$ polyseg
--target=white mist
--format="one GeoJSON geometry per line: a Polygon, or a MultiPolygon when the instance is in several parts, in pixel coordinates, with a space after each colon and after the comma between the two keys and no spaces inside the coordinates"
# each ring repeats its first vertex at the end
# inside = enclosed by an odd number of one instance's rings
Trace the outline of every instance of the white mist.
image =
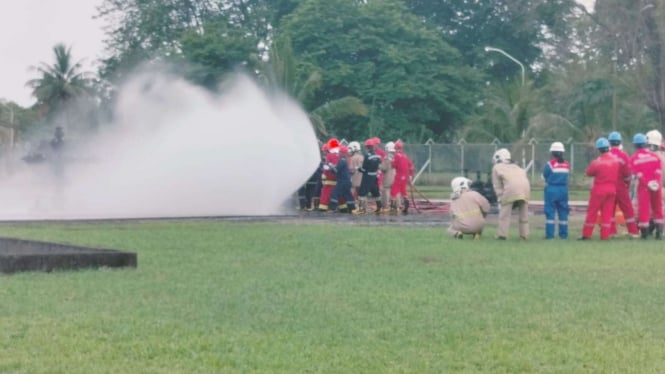
{"type": "Polygon", "coordinates": [[[59,189],[48,164],[26,165],[0,184],[0,219],[80,219],[249,215],[269,215],[282,213],[284,204],[315,170],[319,161],[318,145],[307,115],[291,100],[266,94],[247,78],[239,77],[228,83],[221,94],[213,95],[180,79],[157,74],[136,76],[120,90],[116,112],[117,123],[105,126],[105,132],[81,149],[69,149],[63,181],[59,189]]]}

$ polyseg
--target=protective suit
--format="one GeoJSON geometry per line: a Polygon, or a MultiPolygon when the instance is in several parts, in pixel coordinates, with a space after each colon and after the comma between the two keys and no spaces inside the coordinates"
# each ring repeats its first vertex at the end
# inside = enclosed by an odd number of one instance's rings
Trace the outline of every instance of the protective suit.
{"type": "Polygon", "coordinates": [[[569,163],[563,159],[563,155],[565,148],[561,142],[553,142],[550,148],[550,152],[553,158],[545,165],[543,172],[543,178],[546,184],[544,191],[544,211],[546,218],[545,230],[546,234],[545,239],[554,239],[555,235],[556,215],[558,215],[558,233],[560,238],[565,239],[568,237],[568,215],[569,211],[568,200],[568,190],[570,167],[569,163]]]}
{"type": "Polygon", "coordinates": [[[493,156],[494,165],[492,169],[492,183],[498,199],[500,208],[497,235],[496,239],[504,240],[507,239],[511,221],[511,215],[513,210],[517,210],[519,215],[519,235],[522,240],[526,240],[529,233],[528,208],[528,202],[530,198],[530,185],[526,171],[516,164],[512,162],[510,152],[506,149],[498,149],[493,156]]]}
{"type": "Polygon", "coordinates": [[[654,153],[645,148],[647,141],[645,134],[636,134],[633,139],[633,143],[637,150],[630,159],[630,164],[632,172],[637,181],[636,191],[638,207],[638,225],[643,239],[647,239],[650,217],[653,216],[656,232],[656,239],[662,238],[663,225],[662,188],[662,166],[660,158],[654,153]]]}
{"type": "Polygon", "coordinates": [[[611,221],[614,214],[614,205],[616,194],[616,182],[619,175],[620,164],[617,158],[609,152],[610,145],[608,140],[603,137],[596,140],[596,148],[600,151],[600,156],[591,162],[585,171],[586,175],[594,178],[591,189],[585,221],[583,227],[581,240],[586,240],[592,237],[599,210],[601,215],[601,221],[600,236],[602,240],[607,240],[610,238],[611,226],[611,221]]]}
{"type": "Polygon", "coordinates": [[[479,238],[486,223],[486,216],[490,210],[490,205],[488,200],[476,191],[470,190],[469,186],[471,182],[469,179],[462,177],[457,177],[450,183],[453,190],[452,199],[450,207],[451,223],[448,229],[449,235],[458,239],[462,239],[465,234],[473,235],[475,240],[479,238]]]}

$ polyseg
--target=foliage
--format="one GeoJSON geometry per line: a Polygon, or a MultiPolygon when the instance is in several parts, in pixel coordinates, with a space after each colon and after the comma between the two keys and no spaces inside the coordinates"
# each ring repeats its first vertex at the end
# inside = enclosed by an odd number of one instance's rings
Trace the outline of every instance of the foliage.
{"type": "Polygon", "coordinates": [[[314,68],[310,73],[303,70],[299,72],[297,68],[297,62],[293,52],[290,37],[280,37],[271,45],[268,61],[259,63],[259,75],[269,88],[285,93],[300,103],[308,113],[311,122],[317,133],[317,137],[322,140],[331,135],[326,128],[326,122],[333,120],[345,119],[351,116],[367,116],[368,112],[366,105],[359,99],[353,96],[348,96],[330,100],[318,106],[313,105],[316,95],[323,85],[323,78],[320,72],[314,68]]]}
{"type": "Polygon", "coordinates": [[[400,1],[360,2],[352,0],[335,0],[331,1],[307,0],[285,19],[279,31],[292,38],[295,53],[304,63],[314,65],[326,73],[322,96],[317,98],[321,103],[335,97],[355,96],[372,106],[371,113],[378,128],[372,129],[373,134],[380,133],[387,137],[408,136],[420,133],[422,126],[442,138],[448,137],[461,122],[476,97],[480,73],[463,65],[458,51],[446,43],[437,33],[408,12],[400,1]]]}
{"type": "Polygon", "coordinates": [[[448,239],[443,228],[389,227],[354,225],[319,225],[177,221],[129,223],[78,223],[1,225],[0,234],[138,251],[138,269],[19,274],[2,277],[0,316],[0,370],[4,372],[54,373],[127,372],[373,372],[625,372],[658,373],[665,364],[663,349],[663,293],[665,260],[660,242],[616,240],[583,242],[491,240],[492,229],[479,241],[448,239]]]}

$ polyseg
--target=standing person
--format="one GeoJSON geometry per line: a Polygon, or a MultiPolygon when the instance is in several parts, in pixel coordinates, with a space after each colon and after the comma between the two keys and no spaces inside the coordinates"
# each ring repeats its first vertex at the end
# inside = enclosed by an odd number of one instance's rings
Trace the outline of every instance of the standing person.
{"type": "Polygon", "coordinates": [[[458,239],[462,239],[465,234],[473,235],[473,239],[479,239],[486,222],[485,218],[490,210],[490,204],[488,200],[479,193],[470,189],[470,180],[464,177],[456,177],[451,182],[452,191],[450,210],[452,220],[448,231],[449,235],[458,239]]]}
{"type": "MultiPolygon", "coordinates": [[[[661,161],[661,186],[664,186],[661,192],[663,199],[663,205],[665,205],[665,152],[663,150],[662,135],[659,131],[654,129],[646,133],[648,148],[658,156],[661,161]]],[[[650,234],[655,230],[655,226],[652,219],[650,222],[650,234]]]]}
{"type": "Polygon", "coordinates": [[[520,167],[512,161],[510,152],[507,149],[503,148],[496,151],[493,156],[492,183],[497,196],[500,208],[499,215],[498,231],[496,239],[503,240],[507,240],[511,219],[512,210],[518,210],[519,214],[519,231],[520,239],[526,240],[529,233],[528,210],[528,201],[530,197],[530,184],[525,170],[520,167]]]}
{"type": "Polygon", "coordinates": [[[382,160],[379,169],[384,177],[381,186],[381,197],[382,207],[381,213],[386,213],[397,214],[397,207],[393,208],[392,200],[389,201],[391,195],[390,192],[395,180],[395,170],[392,165],[395,154],[395,143],[389,141],[385,146],[386,155],[382,160]]]}
{"type": "Polygon", "coordinates": [[[555,235],[555,216],[558,215],[558,234],[560,239],[567,239],[568,235],[569,191],[568,190],[570,167],[569,163],[563,158],[565,147],[561,142],[555,142],[550,145],[551,160],[546,164],[542,175],[546,185],[544,191],[544,211],[546,218],[545,230],[546,232],[545,239],[554,239],[555,235]]]}
{"type": "Polygon", "coordinates": [[[585,174],[593,178],[593,184],[591,188],[586,216],[581,236],[578,240],[586,240],[591,239],[598,215],[600,211],[601,221],[600,236],[601,240],[609,240],[611,231],[611,221],[614,214],[616,193],[616,182],[619,175],[620,164],[618,158],[609,152],[610,144],[607,138],[602,137],[597,139],[596,144],[596,148],[600,154],[599,157],[592,161],[587,168],[585,174]]]}
{"type": "Polygon", "coordinates": [[[351,191],[351,177],[348,164],[348,148],[343,145],[339,147],[339,160],[333,169],[336,174],[336,184],[331,194],[329,209],[334,212],[339,208],[340,212],[349,213],[356,208],[351,191]]]}
{"type": "Polygon", "coordinates": [[[399,201],[400,195],[403,200],[404,205],[403,214],[408,214],[409,204],[407,188],[414,174],[414,168],[412,162],[403,151],[403,144],[401,140],[398,140],[395,144],[395,154],[392,166],[395,170],[395,180],[390,191],[391,209],[395,206],[395,210],[399,205],[399,201]]]}
{"type": "Polygon", "coordinates": [[[339,159],[339,141],[335,138],[331,138],[328,142],[328,152],[324,160],[322,176],[322,187],[318,211],[328,211],[329,207],[330,197],[336,185],[336,174],[334,170],[334,167],[337,163],[339,159]]]}
{"type": "Polygon", "coordinates": [[[642,239],[647,239],[649,232],[649,220],[651,215],[653,215],[655,230],[655,238],[661,240],[663,229],[662,188],[661,190],[662,178],[662,166],[661,161],[656,154],[646,149],[647,143],[647,137],[643,134],[639,133],[634,136],[633,141],[636,150],[630,159],[631,170],[637,181],[637,186],[636,191],[638,206],[638,225],[642,239]]]}
{"type": "Polygon", "coordinates": [[[627,230],[632,237],[638,237],[639,231],[636,222],[634,208],[630,196],[631,169],[629,157],[621,148],[622,138],[620,133],[614,131],[609,134],[608,138],[610,145],[610,153],[618,158],[620,164],[619,173],[616,183],[616,191],[615,206],[612,215],[612,221],[611,234],[616,234],[616,226],[615,213],[618,206],[623,215],[627,230]]]}
{"type": "Polygon", "coordinates": [[[362,155],[360,144],[356,141],[352,141],[349,145],[349,151],[351,156],[349,166],[351,172],[352,188],[352,192],[355,200],[357,201],[358,195],[358,190],[360,186],[362,178],[362,174],[358,170],[362,165],[364,158],[363,153],[362,155]]]}
{"type": "MultiPolygon", "coordinates": [[[[359,169],[359,172],[362,173],[362,179],[359,191],[359,201],[358,208],[352,212],[355,214],[363,214],[367,213],[368,194],[369,196],[371,194],[372,201],[380,198],[380,194],[378,182],[378,176],[379,166],[382,158],[375,153],[375,143],[371,138],[365,141],[366,152],[364,155],[364,160],[362,165],[359,169]]],[[[377,206],[375,212],[375,213],[379,213],[381,208],[381,201],[380,200],[376,201],[377,206]]]]}

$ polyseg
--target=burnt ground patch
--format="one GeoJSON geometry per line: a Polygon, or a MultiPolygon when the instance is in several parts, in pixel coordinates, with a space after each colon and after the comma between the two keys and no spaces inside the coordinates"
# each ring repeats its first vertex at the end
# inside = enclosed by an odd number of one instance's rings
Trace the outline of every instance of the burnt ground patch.
{"type": "Polygon", "coordinates": [[[49,272],[59,270],[74,270],[78,269],[108,267],[112,268],[121,267],[128,267],[135,268],[137,264],[137,253],[108,249],[84,247],[65,244],[27,240],[11,238],[0,238],[0,273],[8,274],[25,271],[40,271],[49,272]]]}

